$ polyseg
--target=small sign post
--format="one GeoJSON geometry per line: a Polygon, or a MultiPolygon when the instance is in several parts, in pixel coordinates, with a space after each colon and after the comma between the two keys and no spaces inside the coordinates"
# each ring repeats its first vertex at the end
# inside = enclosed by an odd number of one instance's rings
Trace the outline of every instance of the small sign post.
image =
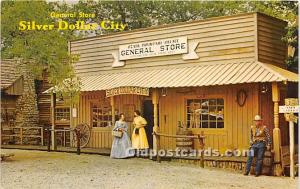
{"type": "Polygon", "coordinates": [[[285,100],[285,106],[279,106],[279,113],[284,113],[284,114],[286,121],[289,121],[289,125],[290,151],[290,177],[294,179],[295,177],[295,172],[294,153],[294,123],[298,123],[297,122],[298,117],[293,114],[299,112],[299,106],[298,99],[294,98],[288,98],[286,99],[285,100]]]}

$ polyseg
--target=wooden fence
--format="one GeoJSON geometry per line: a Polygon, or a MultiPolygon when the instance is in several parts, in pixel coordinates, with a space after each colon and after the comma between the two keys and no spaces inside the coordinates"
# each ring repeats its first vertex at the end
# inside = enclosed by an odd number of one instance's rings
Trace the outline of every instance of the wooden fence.
{"type": "MultiPolygon", "coordinates": [[[[3,133],[4,130],[2,128],[1,139],[1,143],[3,142],[4,138],[9,138],[13,137],[14,138],[19,138],[20,140],[20,142],[21,146],[24,142],[24,138],[38,138],[42,141],[41,142],[42,147],[44,144],[44,140],[43,127],[9,127],[9,129],[4,131],[10,132],[9,134],[5,133],[3,133]],[[37,130],[39,134],[30,134],[33,133],[29,130],[37,130]]],[[[15,139],[14,140],[15,142],[15,139]]]]}

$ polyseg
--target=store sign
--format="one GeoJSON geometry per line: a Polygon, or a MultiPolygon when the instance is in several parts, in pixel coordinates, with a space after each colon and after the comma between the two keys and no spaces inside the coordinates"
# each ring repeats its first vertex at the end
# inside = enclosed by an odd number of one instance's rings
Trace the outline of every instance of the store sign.
{"type": "Polygon", "coordinates": [[[120,45],[119,48],[119,60],[126,60],[142,58],[149,57],[160,56],[171,55],[188,53],[188,46],[187,37],[179,37],[175,38],[171,38],[160,40],[150,41],[125,45],[120,45]]]}
{"type": "Polygon", "coordinates": [[[299,111],[299,106],[279,106],[279,113],[298,113],[299,111]]]}
{"type": "Polygon", "coordinates": [[[117,96],[115,95],[130,94],[141,95],[145,96],[149,96],[149,88],[139,87],[132,87],[126,86],[128,87],[120,87],[106,90],[106,97],[117,96]]]}

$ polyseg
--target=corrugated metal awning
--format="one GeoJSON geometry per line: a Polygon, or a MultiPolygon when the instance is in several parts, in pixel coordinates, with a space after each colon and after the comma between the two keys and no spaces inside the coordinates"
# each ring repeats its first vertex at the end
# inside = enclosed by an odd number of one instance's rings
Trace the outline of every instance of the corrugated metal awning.
{"type": "Polygon", "coordinates": [[[262,82],[279,82],[283,81],[298,82],[298,75],[289,71],[273,65],[256,62],[240,62],[238,63],[232,63],[208,65],[197,65],[182,67],[170,67],[142,70],[138,70],[125,71],[117,73],[108,73],[97,75],[81,77],[82,86],[80,91],[89,91],[104,90],[126,86],[132,86],[152,88],[171,87],[193,87],[236,84],[262,82]]]}

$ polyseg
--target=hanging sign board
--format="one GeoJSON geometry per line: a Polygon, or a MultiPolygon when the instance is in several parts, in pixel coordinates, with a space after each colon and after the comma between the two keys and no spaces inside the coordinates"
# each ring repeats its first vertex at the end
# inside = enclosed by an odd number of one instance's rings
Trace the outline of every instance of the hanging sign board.
{"type": "Polygon", "coordinates": [[[299,104],[299,103],[297,98],[286,98],[285,101],[285,105],[288,106],[298,106],[299,104]]]}
{"type": "Polygon", "coordinates": [[[279,113],[298,113],[299,111],[299,106],[279,106],[279,113]]]}
{"type": "Polygon", "coordinates": [[[145,42],[122,45],[119,46],[119,60],[125,60],[142,58],[149,57],[160,56],[171,55],[188,53],[188,46],[187,37],[185,36],[186,37],[169,38],[161,40],[149,41],[145,42]]]}
{"type": "Polygon", "coordinates": [[[75,118],[77,117],[77,108],[72,108],[72,117],[75,118]]]}
{"type": "Polygon", "coordinates": [[[141,95],[145,96],[149,96],[149,88],[139,87],[134,87],[128,86],[126,87],[120,87],[106,90],[106,97],[117,96],[115,95],[130,94],[141,95]]]}

